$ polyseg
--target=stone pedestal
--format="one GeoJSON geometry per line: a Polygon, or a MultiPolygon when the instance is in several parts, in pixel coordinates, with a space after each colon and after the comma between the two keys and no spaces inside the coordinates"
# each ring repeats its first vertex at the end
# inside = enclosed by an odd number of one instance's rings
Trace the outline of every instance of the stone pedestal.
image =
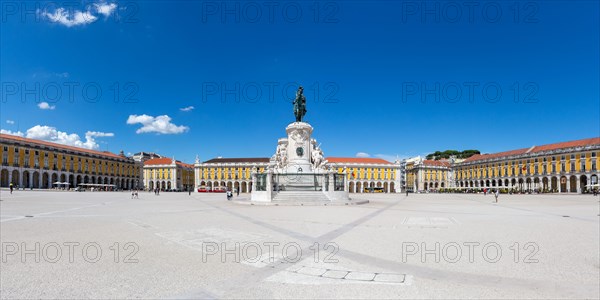
{"type": "Polygon", "coordinates": [[[271,160],[266,172],[261,174],[252,172],[253,186],[251,197],[251,203],[267,204],[271,203],[277,205],[281,204],[296,205],[327,205],[331,204],[338,205],[345,205],[352,204],[347,191],[348,187],[345,177],[342,177],[343,183],[340,182],[335,191],[335,171],[328,168],[327,162],[323,157],[323,153],[315,140],[311,138],[314,129],[310,124],[303,122],[293,122],[286,127],[287,138],[278,139],[277,149],[271,160]]]}
{"type": "Polygon", "coordinates": [[[311,144],[311,137],[313,130],[312,126],[310,124],[302,122],[294,122],[286,127],[286,132],[288,136],[287,141],[288,142],[287,149],[287,165],[284,170],[285,173],[298,174],[308,174],[313,173],[313,169],[311,161],[311,154],[312,149],[311,144]]]}

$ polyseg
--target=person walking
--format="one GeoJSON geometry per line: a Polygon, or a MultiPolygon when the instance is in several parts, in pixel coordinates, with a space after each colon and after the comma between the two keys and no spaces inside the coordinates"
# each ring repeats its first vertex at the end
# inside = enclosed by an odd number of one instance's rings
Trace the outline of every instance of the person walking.
{"type": "Polygon", "coordinates": [[[494,195],[495,195],[495,202],[498,203],[499,191],[497,188],[494,195]]]}
{"type": "Polygon", "coordinates": [[[14,187],[12,181],[9,185],[10,193],[11,195],[13,193],[13,189],[14,187]]]}
{"type": "Polygon", "coordinates": [[[239,198],[240,191],[239,187],[238,189],[237,187],[236,192],[236,193],[239,198]]]}
{"type": "Polygon", "coordinates": [[[192,190],[193,189],[189,188],[188,189],[189,196],[191,196],[191,192],[192,190]]]}

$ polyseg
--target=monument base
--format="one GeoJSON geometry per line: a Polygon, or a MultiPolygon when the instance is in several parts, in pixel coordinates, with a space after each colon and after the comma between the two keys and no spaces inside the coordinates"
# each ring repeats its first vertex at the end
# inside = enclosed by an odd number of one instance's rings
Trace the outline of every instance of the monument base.
{"type": "Polygon", "coordinates": [[[348,194],[348,188],[346,180],[346,174],[335,174],[334,170],[330,171],[322,151],[315,140],[311,138],[314,129],[310,124],[303,122],[293,122],[286,127],[287,138],[279,139],[276,152],[271,159],[270,165],[264,173],[253,172],[252,176],[253,180],[253,190],[251,194],[250,202],[263,204],[267,203],[297,205],[311,204],[316,205],[324,205],[334,203],[342,203],[351,201],[348,194]]]}

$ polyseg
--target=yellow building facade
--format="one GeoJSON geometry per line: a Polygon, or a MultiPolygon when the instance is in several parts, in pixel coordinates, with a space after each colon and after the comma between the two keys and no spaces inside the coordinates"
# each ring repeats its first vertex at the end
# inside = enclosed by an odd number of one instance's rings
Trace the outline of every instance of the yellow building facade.
{"type": "Polygon", "coordinates": [[[453,175],[452,166],[450,162],[446,160],[426,160],[419,157],[406,160],[405,171],[406,169],[406,187],[409,192],[432,191],[437,191],[452,186],[452,181],[453,175]]]}
{"type": "Polygon", "coordinates": [[[194,165],[188,164],[168,158],[153,158],[144,162],[143,173],[144,171],[144,188],[147,190],[153,190],[157,188],[163,191],[187,191],[194,188],[194,165]]]}
{"type": "Polygon", "coordinates": [[[207,191],[221,189],[238,190],[242,193],[246,193],[252,191],[252,172],[265,173],[269,163],[269,158],[215,158],[201,163],[197,160],[194,166],[195,172],[195,179],[196,189],[207,191]]]}
{"type": "MultiPolygon", "coordinates": [[[[266,172],[270,162],[270,158],[216,158],[200,163],[198,160],[195,165],[195,176],[196,188],[202,190],[228,189],[233,190],[238,190],[243,193],[252,191],[252,172],[262,173],[266,172]]],[[[399,186],[398,181],[398,165],[382,159],[366,158],[339,158],[327,157],[328,164],[337,174],[344,175],[349,192],[354,193],[362,193],[376,190],[388,193],[400,191],[395,189],[399,186]]]]}
{"type": "Polygon", "coordinates": [[[376,158],[356,158],[334,157],[329,157],[327,160],[332,168],[339,174],[345,174],[348,184],[348,191],[351,193],[363,193],[374,192],[393,193],[400,192],[399,171],[399,164],[386,161],[387,160],[376,158]]]}
{"type": "Polygon", "coordinates": [[[76,187],[82,184],[87,185],[102,185],[113,186],[119,189],[131,189],[141,184],[141,165],[135,163],[133,159],[108,152],[92,150],[32,139],[10,135],[0,134],[1,167],[0,172],[0,186],[7,187],[11,183],[15,186],[26,188],[31,188],[76,187]]]}
{"type": "Polygon", "coordinates": [[[593,188],[597,188],[599,174],[598,170],[600,149],[600,137],[581,140],[538,146],[491,154],[475,155],[458,164],[453,167],[456,178],[456,187],[465,188],[500,188],[526,192],[546,192],[579,193],[586,192],[593,188]]]}

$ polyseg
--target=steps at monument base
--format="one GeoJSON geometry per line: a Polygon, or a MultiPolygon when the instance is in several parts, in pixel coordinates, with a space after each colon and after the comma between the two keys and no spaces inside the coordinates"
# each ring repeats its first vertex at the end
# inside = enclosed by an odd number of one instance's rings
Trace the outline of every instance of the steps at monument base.
{"type": "Polygon", "coordinates": [[[329,198],[322,192],[318,191],[282,191],[277,193],[273,199],[274,202],[330,202],[329,198]]]}

